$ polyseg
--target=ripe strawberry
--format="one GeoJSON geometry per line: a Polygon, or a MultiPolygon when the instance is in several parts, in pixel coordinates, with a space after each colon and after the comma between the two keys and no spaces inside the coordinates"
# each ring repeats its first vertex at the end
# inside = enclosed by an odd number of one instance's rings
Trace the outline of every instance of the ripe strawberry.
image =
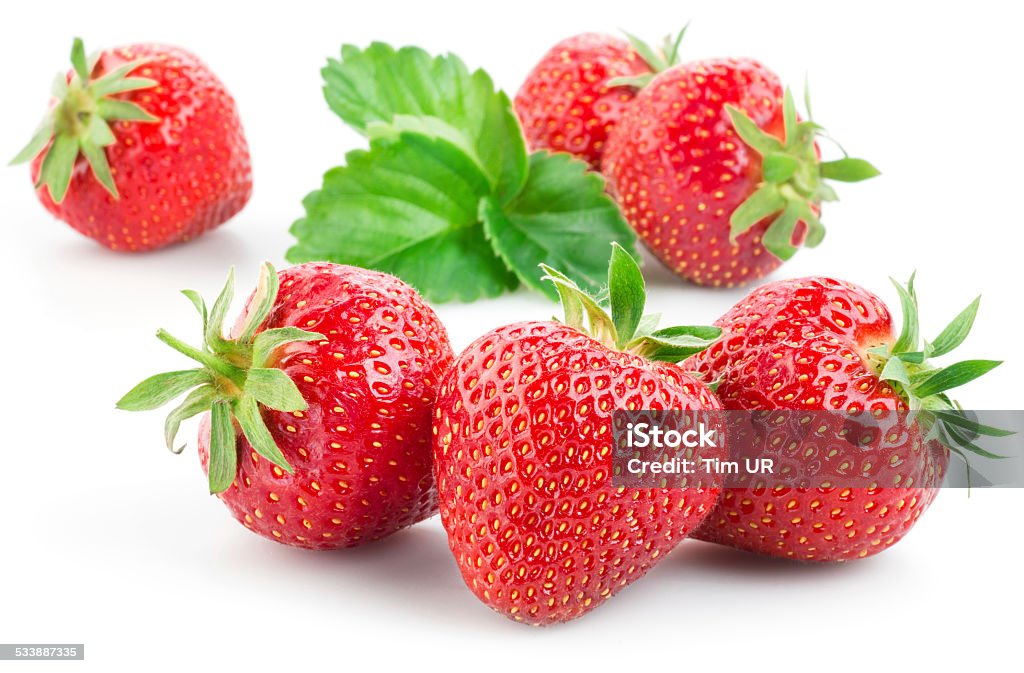
{"type": "Polygon", "coordinates": [[[432,515],[436,510],[430,443],[431,412],[439,380],[453,357],[444,327],[431,309],[410,286],[388,274],[328,263],[307,263],[275,273],[268,263],[262,268],[260,282],[230,340],[222,337],[222,324],[233,293],[233,274],[209,314],[197,294],[186,291],[205,321],[205,349],[190,348],[160,329],[159,339],[202,364],[203,368],[157,375],[141,383],[117,404],[127,410],[154,409],[195,386],[184,402],[168,416],[166,438],[171,449],[180,421],[210,409],[212,414],[201,423],[200,454],[211,488],[243,525],[260,535],[294,546],[316,549],[347,547],[378,539],[432,515]]]}
{"type": "Polygon", "coordinates": [[[565,39],[550,49],[530,72],[515,97],[514,106],[531,149],[569,153],[589,163],[594,170],[598,170],[607,137],[636,93],[654,74],[676,64],[679,43],[685,32],[685,28],[673,42],[668,40],[661,51],[654,50],[630,35],[628,41],[608,35],[587,33],[565,39]]]}
{"type": "Polygon", "coordinates": [[[798,245],[818,246],[825,232],[817,216],[822,202],[836,199],[825,178],[855,182],[877,175],[877,170],[864,160],[848,158],[821,163],[815,140],[821,128],[812,121],[799,121],[791,93],[783,91],[776,74],[751,59],[720,59],[700,61],[674,67],[656,76],[637,96],[609,137],[601,167],[629,222],[656,256],[679,275],[697,284],[732,287],[763,277],[793,255],[798,245]]]}
{"type": "MultiPolygon", "coordinates": [[[[819,487],[800,488],[778,483],[771,488],[725,488],[714,512],[699,529],[695,537],[774,556],[813,561],[841,561],[868,556],[890,547],[907,533],[934,498],[948,463],[948,449],[985,452],[971,442],[964,429],[995,435],[1008,434],[970,422],[944,392],[990,371],[998,362],[982,360],[965,361],[939,369],[927,360],[948,353],[962,342],[971,328],[979,304],[977,299],[932,342],[921,347],[913,278],[906,288],[899,285],[904,322],[899,337],[894,336],[890,312],[877,296],[855,285],[830,278],[805,278],[772,283],[758,288],[715,322],[724,332],[712,346],[685,363],[683,367],[718,383],[717,392],[725,409],[759,411],[781,410],[812,411],[816,431],[796,442],[782,442],[773,455],[805,474],[817,472],[819,487]],[[863,436],[847,437],[841,431],[863,415],[870,421],[863,436]],[[909,409],[917,412],[916,422],[908,416],[909,409]]],[[[736,436],[730,434],[730,446],[737,447],[736,436]]]]}
{"type": "Polygon", "coordinates": [[[66,76],[57,75],[52,106],[37,133],[11,163],[32,162],[31,173],[40,200],[49,211],[81,233],[114,250],[134,252],[150,250],[196,237],[233,217],[248,201],[252,188],[249,152],[234,101],[214,74],[192,54],[176,47],[148,44],[133,45],[106,51],[87,60],[81,40],[76,39],[72,51],[73,70],[66,76]]]}
{"type": "MultiPolygon", "coordinates": [[[[672,363],[704,347],[719,332],[713,328],[671,328],[654,332],[649,319],[638,332],[643,304],[643,280],[633,259],[616,245],[612,258],[610,276],[611,317],[564,275],[544,267],[561,294],[567,322],[521,322],[498,328],[479,338],[457,357],[441,385],[434,420],[434,455],[441,515],[451,548],[467,585],[484,603],[512,619],[540,626],[569,620],[590,611],[651,568],[706,516],[718,492],[717,484],[707,483],[679,489],[625,489],[612,485],[612,416],[614,409],[718,409],[712,391],[672,363]],[[591,337],[582,328],[584,311],[589,315],[591,337]]],[[[722,448],[705,448],[701,456],[715,458],[722,448]]]]}

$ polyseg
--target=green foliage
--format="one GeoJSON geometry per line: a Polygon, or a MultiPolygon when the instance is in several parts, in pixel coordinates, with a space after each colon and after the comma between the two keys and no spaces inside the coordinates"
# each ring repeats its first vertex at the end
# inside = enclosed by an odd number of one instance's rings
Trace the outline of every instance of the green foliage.
{"type": "Polygon", "coordinates": [[[522,284],[555,297],[555,290],[540,282],[539,263],[549,261],[564,269],[582,286],[596,292],[601,282],[605,246],[615,241],[632,250],[636,238],[605,189],[603,180],[566,155],[527,154],[523,135],[509,99],[482,70],[471,71],[454,55],[432,57],[414,46],[396,50],[379,42],[364,49],[343,45],[340,59],[331,59],[322,71],[327,104],[342,120],[369,138],[369,148],[348,153],[343,165],[326,172],[321,188],[309,194],[303,202],[305,213],[290,229],[298,241],[286,254],[291,262],[325,260],[377,269],[402,277],[431,301],[470,300],[498,295],[522,284]]]}

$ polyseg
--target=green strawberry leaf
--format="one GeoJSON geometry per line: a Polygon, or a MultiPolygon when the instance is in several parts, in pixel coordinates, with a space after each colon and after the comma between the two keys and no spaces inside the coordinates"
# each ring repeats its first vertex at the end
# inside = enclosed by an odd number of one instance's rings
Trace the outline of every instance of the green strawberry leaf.
{"type": "Polygon", "coordinates": [[[908,385],[910,384],[910,377],[902,360],[898,357],[890,357],[887,361],[878,377],[885,381],[896,381],[908,385]]]}
{"type": "Polygon", "coordinates": [[[196,386],[212,382],[212,378],[206,370],[200,369],[175,371],[154,375],[144,380],[127,393],[117,402],[116,407],[121,410],[138,411],[156,409],[196,386]]]}
{"type": "Polygon", "coordinates": [[[642,318],[646,300],[646,290],[643,277],[636,260],[618,244],[613,244],[608,274],[608,284],[609,300],[612,320],[616,328],[618,348],[623,348],[634,336],[642,318]]]}
{"type": "Polygon", "coordinates": [[[266,407],[288,412],[307,410],[307,404],[293,381],[283,370],[274,368],[253,368],[248,371],[243,391],[251,396],[266,407]]]}
{"type": "Polygon", "coordinates": [[[713,341],[719,338],[722,333],[722,329],[715,326],[673,326],[652,331],[650,335],[664,340],[673,341],[685,340],[689,337],[699,340],[713,341]]]}
{"type": "Polygon", "coordinates": [[[184,296],[186,296],[195,308],[202,321],[203,329],[203,334],[205,335],[208,323],[208,310],[205,301],[199,293],[194,290],[187,289],[181,291],[184,296]]]}
{"type": "Polygon", "coordinates": [[[760,154],[766,156],[772,153],[784,151],[783,144],[775,137],[761,130],[753,120],[741,109],[733,105],[726,105],[725,109],[731,121],[736,132],[744,142],[760,154]]]}
{"type": "Polygon", "coordinates": [[[133,103],[114,99],[101,99],[97,104],[97,113],[107,120],[134,121],[146,122],[151,123],[159,121],[160,119],[150,114],[143,108],[133,103]]]}
{"type": "Polygon", "coordinates": [[[10,160],[9,165],[15,165],[26,162],[32,159],[42,151],[49,143],[54,134],[55,126],[53,116],[51,113],[40,125],[30,140],[14,158],[10,160]]]}
{"type": "Polygon", "coordinates": [[[491,195],[491,185],[479,165],[456,145],[444,139],[406,131],[393,138],[380,136],[371,142],[370,150],[349,152],[346,165],[327,172],[321,189],[305,198],[306,216],[293,224],[292,231],[299,241],[286,255],[292,263],[323,260],[372,268],[398,275],[418,289],[429,299],[472,301],[482,296],[495,296],[518,285],[518,281],[497,256],[486,239],[478,215],[480,200],[491,195]]]}
{"type": "Polygon", "coordinates": [[[208,315],[205,330],[205,340],[213,351],[220,353],[228,349],[228,342],[223,336],[225,318],[234,296],[235,279],[234,268],[229,268],[227,281],[216,299],[208,315]]]}
{"type": "Polygon", "coordinates": [[[980,303],[980,295],[948,325],[931,344],[928,350],[929,357],[937,357],[947,354],[963,343],[973,326],[980,303]]]}
{"type": "Polygon", "coordinates": [[[257,334],[253,340],[252,363],[254,367],[266,367],[271,353],[278,347],[286,343],[301,341],[319,341],[326,338],[322,334],[305,331],[295,327],[282,327],[269,329],[257,334]]]}
{"type": "Polygon", "coordinates": [[[91,69],[88,64],[84,48],[84,44],[81,39],[76,37],[73,41],[71,53],[71,60],[73,68],[79,79],[83,82],[89,80],[91,69]]]}
{"type": "Polygon", "coordinates": [[[603,179],[567,155],[527,154],[523,134],[509,99],[481,69],[471,73],[455,55],[432,57],[418,48],[396,49],[376,42],[364,50],[348,45],[323,69],[325,98],[333,111],[369,139],[369,150],[349,152],[345,165],[327,172],[321,188],[304,199],[305,215],[291,227],[298,242],[286,255],[293,262],[324,260],[372,268],[395,274],[419,289],[428,299],[472,301],[483,296],[494,296],[523,284],[556,299],[557,287],[541,283],[538,265],[544,261],[556,265],[584,289],[596,292],[605,282],[607,245],[617,241],[635,256],[635,236],[606,190],[603,179]]]}
{"type": "Polygon", "coordinates": [[[211,495],[225,491],[235,479],[237,468],[237,457],[236,434],[231,418],[230,403],[222,399],[213,403],[211,409],[211,434],[209,448],[208,480],[211,495]]]}
{"type": "Polygon", "coordinates": [[[777,185],[771,184],[766,184],[757,189],[751,196],[735,209],[730,217],[730,236],[733,240],[740,234],[746,231],[763,219],[783,210],[787,204],[786,200],[780,193],[777,185]]]}
{"type": "Polygon", "coordinates": [[[963,385],[985,374],[1000,364],[1002,361],[982,360],[969,360],[956,363],[940,369],[912,387],[911,389],[915,396],[922,398],[928,397],[963,385]]]}
{"type": "Polygon", "coordinates": [[[969,436],[953,425],[944,423],[939,426],[939,436],[948,448],[960,448],[970,451],[975,454],[988,459],[1005,459],[1009,456],[994,453],[983,449],[973,442],[969,436]]]}
{"type": "Polygon", "coordinates": [[[496,90],[490,76],[483,70],[470,71],[456,55],[433,56],[415,46],[395,50],[389,45],[377,42],[363,50],[351,45],[342,46],[340,60],[330,59],[321,72],[324,79],[324,94],[330,108],[349,125],[365,134],[374,122],[390,123],[397,116],[436,118],[465,133],[494,189],[498,201],[503,204],[519,192],[526,178],[527,156],[524,138],[510,102],[504,93],[496,90]]]}
{"type": "Polygon", "coordinates": [[[540,267],[544,272],[543,280],[549,281],[555,285],[565,311],[565,324],[583,330],[582,316],[585,314],[589,323],[589,333],[596,339],[611,346],[618,342],[615,324],[595,297],[583,290],[571,279],[557,270],[542,263],[540,267]]]}
{"type": "Polygon", "coordinates": [[[880,171],[866,160],[850,157],[821,163],[821,175],[826,178],[843,182],[859,182],[880,175],[880,171]]]}
{"type": "Polygon", "coordinates": [[[622,30],[633,49],[655,72],[661,72],[667,69],[669,65],[667,58],[667,54],[653,47],[644,41],[632,34],[622,30]]]}
{"type": "Polygon", "coordinates": [[[792,243],[795,228],[800,216],[799,206],[791,202],[769,226],[763,235],[763,243],[766,249],[778,258],[784,261],[792,257],[796,250],[792,243]]]}
{"type": "Polygon", "coordinates": [[[975,420],[966,417],[963,412],[957,411],[939,411],[934,413],[938,419],[947,424],[959,427],[976,434],[997,437],[1005,437],[1014,435],[1017,432],[983,424],[975,420]]]}
{"type": "Polygon", "coordinates": [[[116,197],[118,193],[110,167],[106,157],[106,153],[102,146],[89,139],[82,139],[80,142],[80,151],[84,155],[92,170],[94,176],[110,193],[116,197]]]}
{"type": "Polygon", "coordinates": [[[277,274],[269,272],[270,266],[268,262],[264,262],[258,281],[257,287],[249,302],[249,309],[240,333],[238,339],[247,343],[253,342],[256,331],[263,323],[270,314],[279,289],[279,280],[277,274]]]}
{"type": "Polygon", "coordinates": [[[712,344],[714,339],[704,339],[694,336],[682,336],[670,338],[662,338],[652,335],[647,335],[639,338],[629,344],[630,350],[652,361],[678,362],[704,350],[712,344]]]}
{"type": "Polygon", "coordinates": [[[654,331],[649,334],[643,334],[632,341],[630,345],[632,350],[652,360],[673,362],[677,362],[705,349],[721,336],[722,332],[720,328],[712,326],[674,326],[654,331]]]}
{"type": "Polygon", "coordinates": [[[263,419],[256,398],[246,395],[231,401],[231,410],[241,429],[246,439],[257,453],[290,474],[294,474],[294,469],[289,464],[273,438],[263,419]]]}
{"type": "Polygon", "coordinates": [[[503,211],[493,199],[482,201],[480,210],[487,236],[497,253],[524,284],[557,299],[557,291],[553,284],[543,282],[538,267],[542,262],[558,269],[585,290],[595,293],[607,282],[607,252],[610,242],[617,242],[634,257],[638,257],[634,245],[635,237],[615,203],[606,193],[603,178],[586,170],[586,164],[562,153],[537,152],[530,156],[529,177],[523,190],[503,211]]]}
{"type": "Polygon", "coordinates": [[[186,420],[211,409],[211,405],[219,398],[217,390],[213,385],[203,385],[192,390],[179,405],[172,410],[166,418],[164,426],[165,441],[168,449],[175,453],[180,453],[185,446],[176,447],[175,442],[181,423],[186,420]]]}
{"type": "Polygon", "coordinates": [[[56,203],[62,202],[70,183],[72,170],[80,149],[78,141],[69,135],[57,135],[44,158],[40,168],[37,187],[46,184],[50,190],[50,195],[56,203]]]}
{"type": "Polygon", "coordinates": [[[919,324],[917,300],[913,289],[914,275],[912,274],[906,288],[894,279],[890,278],[899,295],[903,318],[902,328],[896,343],[892,347],[893,352],[897,353],[916,350],[919,342],[919,324]]]}

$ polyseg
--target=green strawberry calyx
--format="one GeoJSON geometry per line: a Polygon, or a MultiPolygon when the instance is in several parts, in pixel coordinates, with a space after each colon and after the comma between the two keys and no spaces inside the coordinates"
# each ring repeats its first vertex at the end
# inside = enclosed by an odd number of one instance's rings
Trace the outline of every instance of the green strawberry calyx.
{"type": "Polygon", "coordinates": [[[859,182],[879,175],[879,171],[868,161],[848,156],[832,161],[821,161],[816,147],[816,138],[825,137],[823,128],[812,120],[809,95],[805,89],[805,105],[809,118],[800,122],[791,90],[786,88],[783,99],[784,141],[764,131],[741,109],[733,105],[725,106],[735,131],[742,141],[762,157],[762,180],[755,191],[730,215],[730,239],[735,239],[765,218],[775,217],[763,235],[763,246],[780,260],[787,260],[795,253],[794,234],[798,223],[803,222],[806,228],[803,245],[814,248],[824,239],[825,231],[818,215],[822,203],[839,199],[827,181],[859,182]]]}
{"type": "Polygon", "coordinates": [[[262,417],[261,407],[286,412],[304,411],[307,405],[293,380],[282,370],[274,366],[276,348],[291,342],[324,340],[324,335],[291,327],[272,328],[257,332],[270,314],[278,295],[279,279],[272,265],[265,263],[261,266],[256,292],[237,338],[224,338],[224,320],[234,295],[234,269],[230,271],[225,285],[209,312],[203,298],[193,290],[183,290],[202,318],[204,335],[202,348],[191,347],[162,329],[157,331],[157,339],[201,364],[200,368],[162,373],[142,381],[117,402],[117,408],[130,411],[153,410],[187,392],[185,400],[168,415],[165,424],[165,438],[169,449],[178,454],[184,447],[175,448],[175,439],[182,421],[207,411],[211,411],[211,434],[208,476],[211,493],[221,493],[231,485],[237,470],[236,425],[258,454],[289,473],[294,472],[275,442],[262,417]]]}
{"type": "Polygon", "coordinates": [[[678,362],[707,348],[721,335],[722,329],[711,326],[684,326],[656,328],[661,315],[656,314],[644,315],[646,292],[643,276],[635,259],[620,244],[612,243],[612,252],[609,265],[607,289],[598,297],[586,292],[567,276],[544,264],[539,265],[546,274],[543,279],[555,284],[564,312],[564,324],[588,334],[610,349],[632,353],[653,361],[678,362]],[[585,318],[590,328],[585,327],[585,318]]]}
{"type": "Polygon", "coordinates": [[[688,23],[675,35],[669,35],[664,38],[662,43],[659,47],[655,47],[626,31],[622,31],[633,49],[648,66],[652,72],[637,75],[612,78],[606,84],[611,87],[626,87],[643,88],[658,74],[680,63],[679,49],[688,27],[688,23]]]}
{"type": "Polygon", "coordinates": [[[973,441],[980,435],[1002,437],[1015,434],[1009,431],[981,424],[948,395],[948,391],[980,377],[1000,365],[1002,361],[988,360],[964,360],[942,367],[933,364],[929,359],[946,355],[963,343],[973,326],[980,303],[980,296],[976,298],[943,329],[933,341],[922,340],[920,334],[918,303],[914,282],[916,274],[912,274],[906,286],[892,279],[899,295],[902,314],[901,331],[895,342],[867,348],[866,358],[880,379],[889,384],[906,402],[918,421],[927,431],[926,440],[936,440],[963,457],[964,450],[986,458],[1004,458],[982,448],[973,441]]]}
{"type": "Polygon", "coordinates": [[[99,59],[98,54],[87,58],[81,38],[75,38],[71,53],[73,72],[69,79],[62,71],[55,79],[52,90],[55,102],[29,142],[11,161],[11,165],[29,162],[45,150],[36,185],[37,190],[45,184],[53,201],[59,204],[65,198],[78,157],[84,156],[94,176],[113,197],[118,198],[118,193],[104,148],[117,142],[109,124],[114,121],[155,122],[159,120],[138,105],[115,97],[119,94],[154,87],[158,82],[148,78],[128,75],[146,63],[145,59],[131,61],[99,77],[91,76],[99,59]]]}

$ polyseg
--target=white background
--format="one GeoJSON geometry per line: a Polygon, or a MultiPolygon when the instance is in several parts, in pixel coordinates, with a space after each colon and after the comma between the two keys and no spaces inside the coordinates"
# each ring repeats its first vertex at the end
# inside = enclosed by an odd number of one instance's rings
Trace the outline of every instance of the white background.
{"type": "MultiPolygon", "coordinates": [[[[773,562],[697,542],[686,542],[643,580],[575,623],[542,630],[516,625],[489,611],[464,588],[437,519],[363,549],[332,553],[300,552],[245,532],[207,492],[193,447],[176,458],[162,446],[162,415],[115,413],[114,401],[140,378],[184,363],[151,335],[160,325],[183,337],[197,334],[196,316],[178,289],[192,286],[211,298],[233,264],[243,287],[251,286],[261,259],[281,265],[301,199],[360,140],[329,112],[321,96],[319,69],[344,41],[363,45],[375,39],[457,53],[472,66],[483,66],[510,94],[547,47],[576,31],[625,29],[654,38],[693,18],[683,51],[688,57],[757,56],[797,88],[809,72],[817,117],[855,154],[872,159],[885,174],[874,182],[840,187],[843,203],[825,206],[829,236],[818,250],[800,252],[776,277],[828,273],[860,283],[895,301],[887,275],[903,278],[917,268],[925,331],[932,336],[979,291],[985,294],[978,326],[960,355],[1010,360],[959,396],[971,408],[1022,409],[1021,306],[1021,62],[1020,20],[997,2],[945,7],[910,3],[645,3],[641,2],[397,3],[219,3],[209,1],[170,3],[11,3],[0,18],[0,159],[17,153],[45,108],[52,75],[65,67],[72,36],[81,35],[90,49],[148,40],[179,44],[199,54],[226,82],[239,103],[254,159],[255,194],[245,211],[226,226],[187,245],[137,257],[110,253],[51,218],[35,200],[25,167],[0,169],[0,241],[3,441],[0,471],[0,642],[85,642],[86,663],[20,664],[23,670],[217,670],[358,670],[366,667],[517,671],[554,665],[607,670],[618,667],[829,669],[972,664],[1005,667],[1019,654],[1021,583],[1020,491],[946,491],[907,539],[879,557],[843,566],[805,566],[773,562]]],[[[456,349],[503,321],[550,317],[554,308],[538,297],[522,293],[481,304],[439,306],[456,349]]],[[[651,307],[675,322],[708,323],[744,294],[688,287],[650,263],[651,307]]]]}

